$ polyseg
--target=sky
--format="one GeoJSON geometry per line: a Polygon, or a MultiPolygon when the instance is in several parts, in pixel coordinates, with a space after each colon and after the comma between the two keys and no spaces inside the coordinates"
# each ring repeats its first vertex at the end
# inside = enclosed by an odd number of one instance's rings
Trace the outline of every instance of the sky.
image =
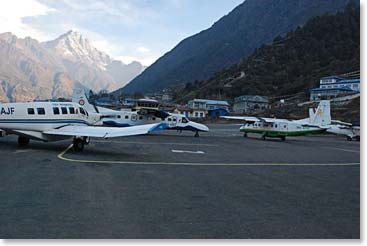
{"type": "Polygon", "coordinates": [[[29,36],[40,41],[46,41],[54,39],[70,30],[76,30],[91,41],[94,46],[116,59],[129,63],[135,60],[148,66],[174,47],[183,39],[208,28],[223,16],[227,14],[245,0],[1,0],[0,17],[0,33],[11,32],[21,38],[29,36]]]}

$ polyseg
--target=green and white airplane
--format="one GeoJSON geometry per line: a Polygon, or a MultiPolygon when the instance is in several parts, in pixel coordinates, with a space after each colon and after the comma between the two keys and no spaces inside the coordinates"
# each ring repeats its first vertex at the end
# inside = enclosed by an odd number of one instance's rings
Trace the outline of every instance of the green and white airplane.
{"type": "Polygon", "coordinates": [[[244,121],[244,125],[239,130],[244,133],[244,137],[247,137],[248,133],[253,133],[261,135],[264,141],[266,137],[275,138],[279,138],[283,141],[285,141],[287,136],[301,136],[313,134],[318,134],[326,131],[331,121],[330,114],[330,101],[321,101],[317,109],[311,113],[312,108],[310,111],[310,117],[305,119],[297,120],[280,119],[272,118],[253,117],[231,116],[223,116],[222,118],[233,120],[240,120],[244,121]]]}

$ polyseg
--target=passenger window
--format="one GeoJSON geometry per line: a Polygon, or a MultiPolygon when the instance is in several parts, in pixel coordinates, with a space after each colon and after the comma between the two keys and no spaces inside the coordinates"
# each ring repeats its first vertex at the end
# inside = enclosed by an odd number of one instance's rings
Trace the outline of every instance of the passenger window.
{"type": "Polygon", "coordinates": [[[171,122],[173,120],[170,118],[168,118],[168,121],[171,122]]]}
{"type": "Polygon", "coordinates": [[[175,122],[178,120],[175,118],[172,120],[175,122]]]}
{"type": "Polygon", "coordinates": [[[121,115],[117,115],[117,118],[120,119],[121,117],[121,115]]]}
{"type": "Polygon", "coordinates": [[[276,123],[275,126],[276,129],[278,127],[276,123]]]}
{"type": "Polygon", "coordinates": [[[69,107],[69,113],[71,114],[75,114],[75,109],[73,107],[69,107]]]}
{"type": "Polygon", "coordinates": [[[80,107],[79,110],[81,114],[86,115],[86,114],[83,108],[80,107]]]}
{"type": "Polygon", "coordinates": [[[67,108],[66,107],[63,107],[62,106],[61,111],[63,115],[67,114],[67,108]]]}
{"type": "Polygon", "coordinates": [[[28,108],[27,111],[28,111],[28,115],[34,115],[35,113],[35,112],[34,108],[28,108]]]}
{"type": "Polygon", "coordinates": [[[125,119],[129,119],[129,116],[127,115],[126,114],[125,119]]]}
{"type": "Polygon", "coordinates": [[[37,108],[37,111],[38,115],[45,115],[45,109],[43,108],[37,108]]]}
{"type": "Polygon", "coordinates": [[[54,115],[59,115],[60,113],[60,112],[59,108],[55,107],[54,106],[53,111],[54,115]]]}
{"type": "Polygon", "coordinates": [[[152,120],[155,121],[157,119],[154,117],[152,117],[152,120]]]}

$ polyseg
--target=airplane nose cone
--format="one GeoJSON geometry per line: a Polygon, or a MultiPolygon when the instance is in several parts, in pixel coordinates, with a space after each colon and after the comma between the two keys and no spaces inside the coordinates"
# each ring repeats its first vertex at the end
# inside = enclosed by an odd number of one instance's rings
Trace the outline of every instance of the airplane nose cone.
{"type": "Polygon", "coordinates": [[[191,126],[199,131],[205,132],[209,132],[209,128],[205,125],[198,123],[194,122],[190,122],[190,124],[191,126]]]}

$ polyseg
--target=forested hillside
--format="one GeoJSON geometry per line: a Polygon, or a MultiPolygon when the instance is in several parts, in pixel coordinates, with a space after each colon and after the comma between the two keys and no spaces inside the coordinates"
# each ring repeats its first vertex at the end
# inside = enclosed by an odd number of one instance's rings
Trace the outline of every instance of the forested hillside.
{"type": "Polygon", "coordinates": [[[322,16],[313,18],[306,23],[303,27],[299,27],[283,36],[279,36],[269,45],[264,45],[258,49],[250,56],[234,66],[216,73],[211,79],[187,84],[176,90],[176,101],[183,102],[193,98],[213,98],[232,99],[237,96],[245,94],[258,94],[272,97],[304,92],[304,97],[308,97],[308,91],[312,88],[318,86],[320,77],[360,70],[360,8],[348,5],[345,10],[334,15],[326,14],[322,16]]]}

